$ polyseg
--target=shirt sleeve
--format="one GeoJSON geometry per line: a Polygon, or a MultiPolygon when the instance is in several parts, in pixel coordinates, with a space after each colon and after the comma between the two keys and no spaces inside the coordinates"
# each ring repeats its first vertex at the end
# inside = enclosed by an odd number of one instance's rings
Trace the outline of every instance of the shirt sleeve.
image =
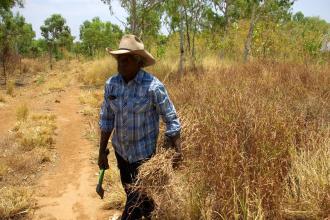
{"type": "Polygon", "coordinates": [[[155,102],[156,110],[166,125],[166,128],[165,135],[171,137],[175,136],[179,134],[180,134],[181,126],[179,119],[178,119],[176,111],[174,106],[171,100],[170,99],[168,94],[163,84],[161,84],[155,88],[155,102]]]}
{"type": "Polygon", "coordinates": [[[115,117],[114,113],[110,107],[109,92],[109,83],[107,82],[104,87],[105,87],[104,95],[104,99],[100,110],[99,125],[101,130],[105,132],[112,132],[114,125],[114,117],[115,117]]]}

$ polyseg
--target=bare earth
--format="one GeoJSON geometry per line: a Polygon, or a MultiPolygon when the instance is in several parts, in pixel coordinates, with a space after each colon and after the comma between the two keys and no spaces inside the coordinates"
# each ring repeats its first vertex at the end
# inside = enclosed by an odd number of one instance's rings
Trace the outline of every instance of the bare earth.
{"type": "Polygon", "coordinates": [[[18,105],[28,98],[35,97],[27,102],[30,111],[47,111],[56,115],[57,134],[55,147],[58,158],[53,165],[49,165],[46,169],[43,170],[37,183],[34,187],[36,202],[36,208],[32,214],[32,219],[63,220],[79,219],[80,220],[107,219],[114,214],[114,211],[102,209],[103,203],[95,192],[98,168],[96,164],[91,162],[91,153],[96,150],[89,141],[83,137],[84,131],[84,124],[83,117],[79,112],[81,106],[79,103],[79,88],[70,87],[65,89],[66,91],[57,95],[56,99],[60,100],[60,103],[55,103],[54,97],[50,97],[50,101],[46,102],[37,96],[38,91],[32,91],[27,94],[18,95],[15,99],[8,101],[0,110],[0,132],[3,136],[7,131],[13,127],[16,120],[15,112],[18,105]]]}
{"type": "Polygon", "coordinates": [[[54,111],[57,117],[58,134],[56,138],[56,147],[59,158],[54,168],[50,170],[41,177],[39,183],[36,187],[38,191],[38,208],[34,214],[34,219],[78,219],[82,220],[97,219],[107,219],[110,213],[102,209],[102,203],[95,191],[97,180],[96,174],[98,170],[96,165],[90,162],[90,153],[94,150],[90,143],[83,137],[84,129],[82,116],[78,112],[80,108],[78,97],[80,92],[77,88],[67,89],[62,96],[60,104],[55,106],[54,111]]]}

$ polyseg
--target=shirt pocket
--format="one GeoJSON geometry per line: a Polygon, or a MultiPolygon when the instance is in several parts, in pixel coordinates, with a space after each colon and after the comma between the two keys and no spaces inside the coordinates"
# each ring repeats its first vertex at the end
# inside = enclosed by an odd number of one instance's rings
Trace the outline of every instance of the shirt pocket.
{"type": "Polygon", "coordinates": [[[149,96],[144,96],[142,97],[135,97],[134,100],[133,107],[133,111],[136,113],[140,113],[148,111],[152,106],[152,101],[149,96]]]}
{"type": "Polygon", "coordinates": [[[113,112],[118,112],[120,110],[121,106],[121,97],[119,93],[114,90],[112,91],[111,91],[108,97],[107,96],[109,103],[110,107],[113,112]]]}
{"type": "Polygon", "coordinates": [[[113,100],[111,100],[109,101],[111,110],[114,112],[118,112],[120,108],[120,103],[118,98],[117,98],[113,100]]]}

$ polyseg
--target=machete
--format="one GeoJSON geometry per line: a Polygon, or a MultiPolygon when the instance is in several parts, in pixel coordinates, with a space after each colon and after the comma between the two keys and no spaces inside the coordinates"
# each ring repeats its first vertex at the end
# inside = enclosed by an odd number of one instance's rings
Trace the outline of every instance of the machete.
{"type": "MultiPolygon", "coordinates": [[[[104,190],[102,186],[103,181],[104,177],[105,169],[100,169],[99,174],[98,183],[96,187],[96,191],[98,195],[99,195],[102,200],[104,196],[104,190]]],[[[107,148],[106,153],[107,156],[109,154],[109,150],[107,148]]]]}

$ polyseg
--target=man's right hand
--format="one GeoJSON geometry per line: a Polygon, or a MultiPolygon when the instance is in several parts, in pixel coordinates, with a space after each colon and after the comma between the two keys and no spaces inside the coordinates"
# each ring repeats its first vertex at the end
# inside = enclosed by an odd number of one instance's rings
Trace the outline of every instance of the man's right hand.
{"type": "Polygon", "coordinates": [[[106,151],[99,152],[98,163],[99,169],[105,169],[103,170],[109,169],[109,166],[107,157],[109,153],[109,149],[104,150],[106,151]]]}

